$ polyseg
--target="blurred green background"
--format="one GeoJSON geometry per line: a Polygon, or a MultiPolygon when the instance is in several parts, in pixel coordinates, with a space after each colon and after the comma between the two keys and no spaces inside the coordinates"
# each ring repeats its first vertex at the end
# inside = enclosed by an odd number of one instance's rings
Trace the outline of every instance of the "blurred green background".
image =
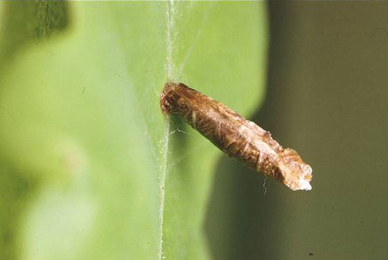
{"type": "Polygon", "coordinates": [[[88,2],[44,1],[12,2],[0,2],[0,259],[315,259],[388,259],[388,219],[388,117],[388,4],[380,2],[168,2],[88,2]],[[224,103],[269,131],[283,146],[295,148],[313,168],[313,190],[309,192],[291,192],[282,185],[249,170],[223,155],[206,140],[178,119],[165,120],[159,111],[158,96],[166,79],[183,82],[224,103]]]}
{"type": "Polygon", "coordinates": [[[288,3],[275,1],[269,3],[270,45],[269,49],[267,94],[264,104],[252,118],[263,127],[270,130],[280,143],[296,149],[305,161],[309,162],[313,169],[312,192],[292,192],[271,180],[266,181],[267,193],[263,195],[263,178],[224,158],[219,163],[211,201],[208,210],[207,227],[215,259],[388,259],[388,84],[388,4],[381,2],[311,2],[305,1],[288,3]]]}

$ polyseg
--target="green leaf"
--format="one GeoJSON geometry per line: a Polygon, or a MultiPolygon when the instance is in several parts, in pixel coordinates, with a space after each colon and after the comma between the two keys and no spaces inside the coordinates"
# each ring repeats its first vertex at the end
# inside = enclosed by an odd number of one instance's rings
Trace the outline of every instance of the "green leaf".
{"type": "MultiPolygon", "coordinates": [[[[70,2],[62,6],[47,5],[54,15],[33,16],[38,22],[35,34],[21,28],[18,20],[11,22],[4,14],[1,18],[3,22],[1,51],[13,55],[2,55],[0,76],[0,179],[1,191],[0,210],[8,214],[1,214],[0,235],[0,258],[51,259],[152,259],[163,256],[169,259],[207,259],[211,256],[203,230],[203,223],[215,165],[221,153],[208,141],[177,119],[170,122],[160,113],[159,94],[167,79],[182,82],[226,104],[247,117],[262,100],[265,76],[266,22],[265,3],[250,2],[70,2]],[[17,48],[4,47],[20,42],[17,48]],[[34,41],[23,41],[29,34],[34,41]]],[[[25,12],[27,7],[21,5],[10,9],[16,15],[25,12]]]]}

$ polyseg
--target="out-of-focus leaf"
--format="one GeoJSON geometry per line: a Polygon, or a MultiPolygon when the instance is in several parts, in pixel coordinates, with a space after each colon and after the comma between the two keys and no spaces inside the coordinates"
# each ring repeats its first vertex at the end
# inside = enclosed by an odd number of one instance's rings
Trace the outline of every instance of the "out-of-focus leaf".
{"type": "MultiPolygon", "coordinates": [[[[172,33],[175,37],[174,46],[174,70],[173,76],[175,80],[180,80],[189,86],[202,92],[222,102],[243,115],[247,116],[257,107],[263,96],[267,41],[265,36],[267,25],[265,9],[265,3],[249,2],[197,2],[195,3],[181,3],[170,6],[170,12],[174,13],[172,33]]],[[[221,152],[199,134],[178,120],[172,127],[172,132],[176,127],[184,132],[176,131],[171,136],[171,155],[168,160],[167,167],[164,237],[164,252],[166,257],[172,259],[204,259],[210,255],[203,234],[203,225],[208,198],[212,184],[214,170],[221,152]]]]}

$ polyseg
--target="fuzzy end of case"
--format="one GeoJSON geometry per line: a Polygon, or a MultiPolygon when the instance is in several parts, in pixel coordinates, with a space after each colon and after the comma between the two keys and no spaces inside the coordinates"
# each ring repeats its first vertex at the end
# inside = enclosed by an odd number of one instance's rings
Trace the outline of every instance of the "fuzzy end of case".
{"type": "Polygon", "coordinates": [[[285,149],[282,156],[283,158],[280,167],[283,177],[283,183],[289,188],[294,191],[301,190],[308,191],[312,189],[310,182],[312,179],[312,168],[307,164],[303,162],[299,156],[294,150],[290,149],[285,149]]]}

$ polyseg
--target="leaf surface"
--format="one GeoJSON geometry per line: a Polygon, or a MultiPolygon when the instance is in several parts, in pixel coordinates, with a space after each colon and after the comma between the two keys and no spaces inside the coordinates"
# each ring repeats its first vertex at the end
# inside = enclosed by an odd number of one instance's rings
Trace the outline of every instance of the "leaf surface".
{"type": "MultiPolygon", "coordinates": [[[[13,237],[2,244],[1,256],[29,259],[155,259],[160,253],[168,259],[205,259],[210,257],[202,227],[215,165],[221,153],[201,136],[178,120],[166,121],[159,109],[159,93],[167,79],[180,81],[226,104],[243,115],[249,115],[262,99],[265,76],[266,24],[264,3],[192,2],[165,3],[161,2],[69,2],[66,9],[64,28],[43,40],[27,41],[12,50],[12,56],[2,55],[0,85],[0,183],[2,187],[1,211],[14,213],[2,216],[5,224],[0,226],[3,237],[13,237]]],[[[3,49],[20,41],[17,35],[25,33],[8,21],[2,31],[3,49]]],[[[53,21],[47,20],[47,24],[38,22],[37,28],[49,28],[53,21]]],[[[32,34],[31,39],[40,39],[39,30],[32,34]]],[[[20,6],[12,11],[21,13],[24,7],[20,6]]]]}

